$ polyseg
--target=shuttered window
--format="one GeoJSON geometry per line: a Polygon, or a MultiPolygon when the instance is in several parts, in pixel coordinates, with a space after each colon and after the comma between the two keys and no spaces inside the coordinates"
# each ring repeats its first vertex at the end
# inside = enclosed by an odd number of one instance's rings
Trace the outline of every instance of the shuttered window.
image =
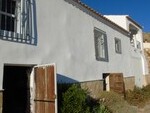
{"type": "Polygon", "coordinates": [[[96,28],[94,30],[95,47],[96,59],[96,60],[101,61],[108,61],[108,53],[107,40],[107,36],[105,32],[96,28]]]}

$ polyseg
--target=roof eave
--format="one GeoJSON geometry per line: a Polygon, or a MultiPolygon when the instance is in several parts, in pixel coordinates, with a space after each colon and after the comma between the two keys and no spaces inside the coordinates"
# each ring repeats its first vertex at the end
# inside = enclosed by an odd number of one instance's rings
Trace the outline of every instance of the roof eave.
{"type": "Polygon", "coordinates": [[[126,16],[126,18],[137,26],[141,29],[143,29],[143,27],[141,26],[129,16],[126,16]]]}
{"type": "Polygon", "coordinates": [[[115,23],[113,22],[109,19],[105,17],[98,12],[94,10],[85,4],[83,3],[79,0],[72,0],[74,1],[80,5],[88,10],[93,13],[97,16],[98,16],[106,21],[114,26],[118,28],[123,32],[129,37],[130,37],[130,32],[129,32],[115,23]]]}

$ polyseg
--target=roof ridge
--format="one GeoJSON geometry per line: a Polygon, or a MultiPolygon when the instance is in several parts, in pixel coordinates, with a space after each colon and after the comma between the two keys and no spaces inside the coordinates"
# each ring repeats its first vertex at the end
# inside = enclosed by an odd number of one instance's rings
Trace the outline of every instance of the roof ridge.
{"type": "Polygon", "coordinates": [[[127,33],[131,33],[114,22],[104,16],[92,8],[87,5],[81,1],[79,0],[72,0],[74,1],[86,8],[90,11],[91,11],[102,18],[109,22],[115,26],[119,28],[127,33]]]}

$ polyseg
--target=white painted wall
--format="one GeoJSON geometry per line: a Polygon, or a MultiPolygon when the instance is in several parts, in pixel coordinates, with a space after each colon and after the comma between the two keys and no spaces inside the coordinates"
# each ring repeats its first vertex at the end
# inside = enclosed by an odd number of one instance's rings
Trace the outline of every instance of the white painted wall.
{"type": "Polygon", "coordinates": [[[120,26],[126,30],[129,31],[129,25],[131,24],[137,28],[138,30],[138,32],[136,36],[136,40],[141,42],[142,46],[141,45],[143,51],[143,37],[142,33],[143,33],[141,28],[139,27],[135,24],[129,20],[128,21],[128,17],[127,19],[128,15],[103,15],[112,21],[120,26]]]}
{"type": "Polygon", "coordinates": [[[75,81],[80,81],[78,82],[86,81],[102,79],[102,73],[122,73],[126,77],[131,76],[135,76],[139,74],[142,75],[141,67],[133,66],[134,62],[136,64],[141,61],[139,54],[133,51],[130,45],[130,41],[129,37],[128,37],[88,15],[84,12],[74,6],[63,0],[46,0],[42,1],[40,0],[36,0],[37,16],[37,23],[38,41],[37,46],[18,43],[0,40],[0,52],[1,50],[0,59],[0,87],[2,90],[3,76],[3,72],[4,64],[24,64],[28,65],[33,64],[46,64],[50,63],[55,62],[57,66],[57,73],[64,76],[58,76],[59,82],[70,82],[71,79],[75,81]],[[94,26],[106,32],[108,45],[109,62],[96,61],[95,55],[94,34],[94,26]],[[115,51],[114,37],[120,38],[122,45],[122,54],[116,54],[115,51]]]}
{"type": "Polygon", "coordinates": [[[131,47],[131,56],[133,64],[132,66],[141,69],[137,71],[138,72],[134,74],[136,78],[136,85],[138,86],[142,86],[143,84],[142,85],[143,81],[143,75],[149,74],[148,73],[148,65],[144,54],[143,47],[143,33],[141,28],[136,25],[136,24],[129,20],[128,20],[127,16],[129,15],[105,15],[105,17],[106,17],[120,26],[126,30],[129,31],[129,25],[131,24],[137,28],[138,30],[137,34],[134,37],[135,43],[135,47],[131,47]],[[141,45],[141,49],[139,49],[136,47],[137,43],[137,41],[139,41],[141,45]],[[137,53],[140,57],[136,60],[135,61],[135,56],[137,56],[137,53]],[[142,75],[141,73],[142,71],[142,75]],[[139,60],[140,59],[142,60],[139,60]]]}
{"type": "Polygon", "coordinates": [[[129,15],[104,15],[104,16],[112,21],[126,30],[130,30],[128,29],[128,25],[126,17],[127,16],[129,15]]]}

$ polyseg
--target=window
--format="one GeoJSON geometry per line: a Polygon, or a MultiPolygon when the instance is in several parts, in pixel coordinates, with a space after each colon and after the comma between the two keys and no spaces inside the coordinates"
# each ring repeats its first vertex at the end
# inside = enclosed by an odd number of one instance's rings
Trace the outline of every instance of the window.
{"type": "Polygon", "coordinates": [[[135,45],[135,39],[134,38],[130,38],[130,42],[132,47],[136,46],[135,45]]]}
{"type": "Polygon", "coordinates": [[[141,49],[141,44],[138,40],[137,43],[137,49],[141,49]]]}
{"type": "Polygon", "coordinates": [[[94,30],[95,46],[96,58],[96,60],[101,61],[108,61],[108,52],[107,41],[107,37],[105,32],[100,30],[96,28],[94,30]]]}
{"type": "Polygon", "coordinates": [[[30,0],[0,0],[0,39],[5,40],[16,42],[29,44],[36,45],[37,43],[37,39],[36,39],[37,34],[36,23],[35,2],[31,2],[30,0]]]}
{"type": "Polygon", "coordinates": [[[15,30],[16,16],[15,12],[16,14],[16,1],[14,0],[0,0],[0,28],[1,30],[5,30],[14,32],[15,30]]]}
{"type": "Polygon", "coordinates": [[[120,53],[122,53],[121,46],[121,40],[117,38],[115,38],[115,49],[116,53],[122,54],[120,53]]]}
{"type": "Polygon", "coordinates": [[[136,35],[132,34],[130,40],[131,46],[135,47],[135,43],[136,35]]]}

